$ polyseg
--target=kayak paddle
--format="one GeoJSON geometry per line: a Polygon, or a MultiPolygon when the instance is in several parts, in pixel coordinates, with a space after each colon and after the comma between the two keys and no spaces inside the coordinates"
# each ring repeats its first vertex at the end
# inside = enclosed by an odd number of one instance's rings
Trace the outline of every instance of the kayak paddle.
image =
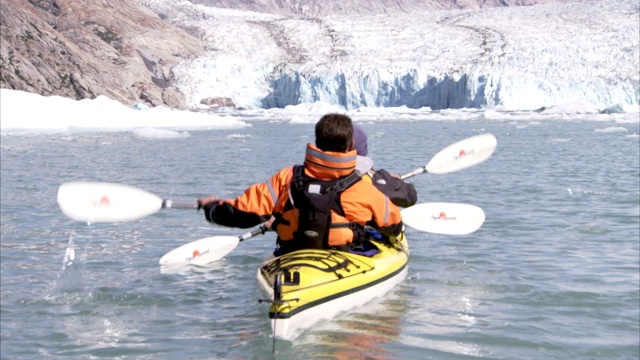
{"type": "MultiPolygon", "coordinates": [[[[135,220],[152,214],[164,208],[198,209],[197,203],[175,202],[167,199],[163,199],[152,193],[126,185],[100,182],[71,182],[60,185],[57,200],[60,208],[65,215],[74,220],[86,222],[121,222],[135,220]]],[[[460,170],[480,163],[489,158],[496,148],[497,142],[495,136],[491,134],[482,134],[465,139],[451,145],[442,150],[433,157],[426,166],[417,169],[400,177],[405,179],[425,172],[435,174],[444,174],[460,170]]]]}
{"type": "Polygon", "coordinates": [[[240,236],[215,236],[196,240],[181,246],[167,253],[159,259],[159,264],[164,266],[191,264],[196,265],[204,265],[219,260],[237,247],[240,242],[245,240],[265,233],[268,229],[263,225],[258,229],[240,236]]]}
{"type": "MultiPolygon", "coordinates": [[[[408,226],[417,230],[435,234],[456,235],[466,235],[475,231],[484,223],[485,215],[482,209],[474,205],[451,203],[421,203],[402,210],[403,222],[408,226]]],[[[237,247],[240,242],[264,233],[268,230],[262,225],[260,228],[240,236],[214,236],[193,241],[172,250],[160,258],[159,263],[164,266],[192,264],[197,265],[204,265],[221,259],[237,247]]]]}
{"type": "Polygon", "coordinates": [[[449,146],[440,151],[423,167],[418,168],[406,174],[401,176],[402,180],[425,172],[433,174],[444,174],[461,170],[478,164],[488,159],[496,149],[497,141],[493,134],[487,133],[474,136],[464,139],[449,146]]]}
{"type": "Polygon", "coordinates": [[[182,203],[169,200],[164,200],[154,194],[131,186],[113,183],[95,182],[69,182],[61,185],[58,191],[57,201],[61,210],[65,215],[74,220],[88,222],[121,222],[135,220],[152,214],[164,208],[198,209],[198,202],[188,203],[182,203]]]}

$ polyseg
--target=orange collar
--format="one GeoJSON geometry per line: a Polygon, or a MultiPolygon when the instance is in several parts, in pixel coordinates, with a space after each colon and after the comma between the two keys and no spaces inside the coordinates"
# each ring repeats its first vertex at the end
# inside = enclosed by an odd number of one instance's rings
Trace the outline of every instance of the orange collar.
{"type": "Polygon", "coordinates": [[[356,159],[357,150],[352,150],[346,153],[323,151],[308,142],[305,155],[305,173],[310,176],[315,178],[329,180],[341,177],[346,176],[355,171],[356,159]]]}

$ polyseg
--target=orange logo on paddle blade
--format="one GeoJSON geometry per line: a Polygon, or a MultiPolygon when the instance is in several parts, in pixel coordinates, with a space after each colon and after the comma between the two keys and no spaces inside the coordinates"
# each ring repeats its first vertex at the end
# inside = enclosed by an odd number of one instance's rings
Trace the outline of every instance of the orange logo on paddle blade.
{"type": "Polygon", "coordinates": [[[107,207],[110,206],[110,200],[108,196],[109,195],[104,195],[98,200],[94,199],[92,202],[92,204],[94,207],[103,206],[107,207]]]}
{"type": "Polygon", "coordinates": [[[447,216],[446,212],[442,211],[437,215],[431,215],[432,219],[435,221],[443,220],[446,221],[453,220],[457,220],[457,217],[455,216],[447,216]]]}
{"type": "Polygon", "coordinates": [[[198,250],[194,250],[193,253],[193,257],[195,257],[201,254],[199,252],[198,250]]]}
{"type": "Polygon", "coordinates": [[[467,155],[475,153],[475,149],[469,149],[468,151],[463,149],[460,149],[458,155],[453,155],[454,159],[459,159],[467,155]]]}

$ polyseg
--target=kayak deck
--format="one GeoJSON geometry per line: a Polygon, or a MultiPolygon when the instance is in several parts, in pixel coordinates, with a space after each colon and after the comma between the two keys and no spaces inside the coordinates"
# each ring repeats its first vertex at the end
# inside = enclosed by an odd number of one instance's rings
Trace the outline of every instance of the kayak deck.
{"type": "Polygon", "coordinates": [[[312,325],[319,320],[332,318],[339,313],[364,304],[374,298],[383,295],[406,277],[409,254],[406,238],[402,235],[392,242],[371,242],[379,250],[371,257],[342,251],[309,249],[295,251],[275,258],[267,259],[258,270],[257,276],[259,284],[270,299],[262,300],[270,303],[269,315],[275,337],[289,340],[295,337],[299,331],[312,325]]]}

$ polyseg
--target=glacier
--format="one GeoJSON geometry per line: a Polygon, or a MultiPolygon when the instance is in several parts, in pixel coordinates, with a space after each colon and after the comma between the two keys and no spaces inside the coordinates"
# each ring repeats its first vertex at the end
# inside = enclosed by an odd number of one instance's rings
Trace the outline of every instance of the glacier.
{"type": "Polygon", "coordinates": [[[597,2],[553,3],[540,5],[463,10],[424,10],[405,13],[342,15],[326,15],[321,18],[261,13],[209,7],[180,0],[140,0],[141,3],[171,22],[206,42],[209,50],[206,56],[183,62],[173,69],[178,88],[186,97],[191,109],[206,108],[200,101],[212,97],[228,97],[239,107],[247,109],[283,108],[304,103],[325,102],[349,110],[364,107],[386,107],[429,108],[434,110],[472,108],[506,110],[534,110],[572,102],[586,102],[601,110],[637,107],[640,102],[640,4],[635,0],[608,0],[597,2]]]}

